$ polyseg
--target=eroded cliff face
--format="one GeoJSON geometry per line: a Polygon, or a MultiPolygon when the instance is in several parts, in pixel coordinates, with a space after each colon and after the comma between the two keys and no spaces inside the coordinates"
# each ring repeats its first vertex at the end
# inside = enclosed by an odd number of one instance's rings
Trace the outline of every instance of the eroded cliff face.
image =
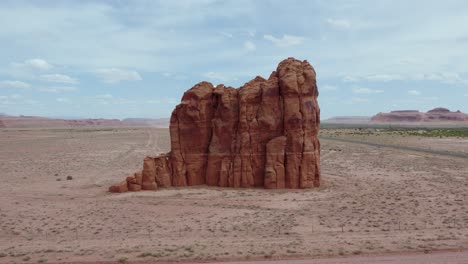
{"type": "Polygon", "coordinates": [[[147,157],[144,162],[143,170],[119,184],[110,187],[110,192],[121,192],[138,189],[135,185],[140,185],[142,190],[154,190],[160,187],[204,185],[227,187],[303,188],[319,187],[320,183],[320,144],[318,138],[320,111],[317,100],[318,94],[315,71],[307,61],[300,61],[289,57],[280,63],[268,79],[257,77],[238,89],[221,85],[214,87],[211,83],[201,82],[183,94],[181,103],[173,110],[170,123],[171,149],[169,153],[154,157],[147,157]]]}

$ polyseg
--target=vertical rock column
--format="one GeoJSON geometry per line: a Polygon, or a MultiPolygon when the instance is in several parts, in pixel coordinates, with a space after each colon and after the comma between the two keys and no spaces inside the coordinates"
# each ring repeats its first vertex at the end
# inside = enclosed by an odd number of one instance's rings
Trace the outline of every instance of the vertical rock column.
{"type": "Polygon", "coordinates": [[[214,87],[211,83],[205,82],[201,82],[186,92],[184,94],[181,102],[172,113],[170,124],[171,142],[171,148],[172,184],[175,186],[200,185],[206,183],[206,169],[208,150],[212,132],[213,105],[212,100],[214,87]]]}
{"type": "Polygon", "coordinates": [[[317,101],[318,92],[316,84],[316,73],[307,61],[303,62],[290,58],[280,63],[277,70],[278,74],[280,90],[283,99],[284,113],[284,134],[287,138],[286,149],[286,188],[310,188],[314,186],[319,186],[320,168],[319,169],[320,155],[320,148],[318,139],[319,119],[320,112],[317,101]]]}
{"type": "Polygon", "coordinates": [[[284,164],[285,158],[285,152],[286,142],[287,138],[284,136],[280,136],[269,141],[266,147],[266,157],[264,187],[268,189],[278,189],[285,188],[285,168],[284,164]]]}

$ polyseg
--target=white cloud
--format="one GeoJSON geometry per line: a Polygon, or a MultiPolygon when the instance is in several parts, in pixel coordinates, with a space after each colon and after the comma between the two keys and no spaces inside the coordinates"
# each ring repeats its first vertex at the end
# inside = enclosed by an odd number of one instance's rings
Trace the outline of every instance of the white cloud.
{"type": "Polygon", "coordinates": [[[379,81],[383,82],[394,81],[436,81],[441,83],[450,84],[468,84],[468,80],[462,77],[461,73],[453,72],[443,72],[439,73],[428,73],[406,74],[384,74],[360,75],[347,75],[343,77],[343,82],[356,82],[364,80],[367,81],[379,81]]]}
{"type": "Polygon", "coordinates": [[[364,88],[360,87],[356,87],[352,89],[353,93],[358,94],[376,94],[385,92],[382,90],[376,89],[364,88]]]}
{"type": "Polygon", "coordinates": [[[181,101],[180,100],[175,98],[169,97],[165,97],[164,99],[166,103],[171,104],[177,104],[181,101]]]}
{"type": "Polygon", "coordinates": [[[413,95],[415,95],[416,96],[421,94],[421,92],[417,90],[408,90],[408,94],[413,95]]]}
{"type": "MultiPolygon", "coordinates": [[[[441,87],[452,93],[444,97],[444,104],[459,102],[468,91],[460,92],[461,87],[439,86],[433,84],[457,81],[457,76],[428,75],[429,73],[458,72],[460,78],[468,80],[466,48],[468,27],[459,27],[466,22],[465,10],[456,2],[447,2],[443,5],[431,3],[425,5],[424,12],[414,12],[421,3],[413,2],[366,2],[354,1],[340,5],[326,1],[304,1],[300,6],[272,3],[265,5],[256,1],[224,1],[222,5],[204,0],[203,4],[186,1],[182,5],[175,1],[156,1],[118,5],[107,2],[94,2],[44,5],[40,6],[12,0],[5,8],[0,8],[0,24],[16,26],[1,28],[0,38],[19,40],[14,42],[3,41],[0,57],[7,59],[0,66],[1,78],[29,82],[34,89],[39,75],[51,73],[63,73],[83,80],[76,73],[111,67],[134,70],[142,74],[146,72],[173,73],[172,77],[163,80],[165,89],[155,88],[155,97],[174,95],[176,88],[183,89],[187,84],[172,82],[177,71],[191,75],[186,83],[195,82],[205,72],[216,72],[212,77],[226,78],[234,74],[246,81],[257,74],[267,76],[279,60],[290,56],[311,61],[316,68],[319,80],[339,86],[337,91],[327,93],[350,97],[382,97],[371,107],[385,107],[394,98],[402,95],[414,99],[440,93],[441,87]],[[348,74],[346,81],[364,81],[359,86],[383,89],[385,98],[376,94],[366,96],[352,93],[353,82],[347,90],[335,80],[348,74]],[[9,58],[14,58],[23,65],[31,77],[9,77],[9,58]],[[284,32],[304,38],[301,45],[278,48],[284,32]],[[377,81],[392,81],[398,74],[412,82],[400,84],[393,92],[384,84],[377,86],[377,81]],[[26,63],[26,59],[42,58],[53,64],[52,71],[43,72],[39,63],[26,63]],[[412,81],[411,76],[423,72],[422,78],[433,79],[431,85],[412,81]],[[255,52],[246,52],[244,44],[248,39],[256,44],[255,52]],[[421,96],[410,96],[406,93],[411,89],[423,91],[421,96]],[[272,18],[272,14],[282,13],[285,17],[280,20],[272,18]],[[251,29],[258,31],[254,38],[248,35],[251,29]],[[310,17],[310,10],[317,10],[316,15],[310,17]],[[240,69],[244,75],[234,73],[240,69]],[[28,21],[17,19],[26,16],[28,21]],[[130,23],[126,20],[128,16],[132,17],[130,23]],[[224,37],[220,31],[228,32],[224,37]],[[367,8],[373,12],[363,12],[367,8]],[[272,35],[264,39],[264,34],[272,35]]],[[[329,109],[334,113],[340,111],[348,113],[355,110],[337,106],[329,109]]],[[[152,86],[158,82],[157,76],[147,79],[145,74],[145,85],[152,86]]],[[[100,109],[81,107],[80,111],[101,114],[100,109]]],[[[118,109],[111,115],[128,114],[129,109],[118,109]]],[[[90,85],[95,87],[99,80],[89,80],[90,85]]],[[[136,106],[143,115],[150,111],[136,106]]],[[[42,87],[60,84],[42,83],[42,87]]],[[[58,93],[52,98],[70,95],[58,93]]],[[[49,111],[72,111],[63,108],[49,111]]],[[[91,88],[82,87],[83,93],[91,88]]],[[[74,102],[81,99],[69,97],[74,102]]]]}
{"type": "Polygon", "coordinates": [[[464,94],[465,97],[468,97],[468,94],[464,94]]]}
{"type": "Polygon", "coordinates": [[[319,90],[326,91],[332,91],[337,90],[337,87],[332,85],[323,85],[319,87],[319,90]]]}
{"type": "Polygon", "coordinates": [[[405,79],[400,75],[396,74],[377,74],[373,75],[369,75],[364,78],[370,81],[385,81],[383,82],[390,81],[401,80],[405,79]]]}
{"type": "Polygon", "coordinates": [[[61,74],[46,74],[44,75],[40,75],[39,78],[42,81],[58,83],[61,83],[74,84],[78,82],[78,80],[67,75],[61,74]]]}
{"type": "Polygon", "coordinates": [[[100,104],[105,105],[122,105],[126,104],[127,105],[140,103],[144,103],[144,101],[140,102],[133,100],[129,100],[124,98],[114,97],[113,95],[109,94],[100,94],[93,97],[99,100],[96,101],[100,104]]]}
{"type": "Polygon", "coordinates": [[[256,45],[251,41],[246,41],[244,44],[244,46],[245,50],[250,51],[254,51],[256,49],[256,45]]]}
{"type": "Polygon", "coordinates": [[[365,98],[356,97],[352,97],[349,101],[345,102],[349,104],[353,104],[368,103],[369,101],[369,99],[365,98]]]}
{"type": "Polygon", "coordinates": [[[19,99],[23,98],[23,96],[18,94],[13,94],[9,96],[11,99],[19,99]]]}
{"type": "Polygon", "coordinates": [[[11,96],[0,96],[0,104],[5,105],[9,105],[14,103],[14,100],[9,100],[11,99],[13,99],[9,97],[11,96]]]}
{"type": "Polygon", "coordinates": [[[164,75],[162,76],[169,78],[171,78],[177,80],[184,80],[188,78],[189,77],[183,74],[175,73],[165,72],[161,74],[164,75]]]}
{"type": "Polygon", "coordinates": [[[147,100],[146,103],[151,104],[160,104],[161,102],[161,100],[155,99],[150,99],[152,100],[147,100]]]}
{"type": "Polygon", "coordinates": [[[337,29],[341,29],[342,30],[351,28],[351,24],[348,20],[342,19],[338,19],[328,18],[326,21],[328,25],[329,25],[333,28],[337,29]]]}
{"type": "Polygon", "coordinates": [[[39,90],[43,92],[49,92],[51,93],[66,92],[79,90],[75,87],[67,86],[61,86],[57,87],[48,87],[40,88],[39,90]]]}
{"type": "Polygon", "coordinates": [[[68,103],[71,101],[67,98],[56,98],[56,101],[62,103],[68,103]]]}
{"type": "Polygon", "coordinates": [[[112,99],[113,97],[113,95],[109,94],[102,94],[94,96],[99,99],[112,99]]]}
{"type": "Polygon", "coordinates": [[[42,59],[31,59],[25,61],[24,64],[25,65],[34,69],[39,70],[50,70],[53,66],[46,61],[42,59]]]}
{"type": "Polygon", "coordinates": [[[416,80],[438,81],[442,83],[451,84],[468,84],[468,80],[465,79],[461,77],[459,73],[455,72],[443,72],[439,73],[419,74],[418,74],[413,75],[411,79],[416,80]]]}
{"type": "MultiPolygon", "coordinates": [[[[13,62],[9,64],[6,68],[0,68],[0,72],[2,71],[7,74],[11,76],[16,78],[29,79],[33,79],[37,78],[37,74],[46,72],[54,67],[46,61],[41,59],[29,59],[31,60],[26,60],[22,62],[13,62]]],[[[2,15],[0,10],[0,17],[2,15]]],[[[1,36],[1,31],[0,34],[1,36]]]]}
{"type": "Polygon", "coordinates": [[[114,68],[108,68],[104,69],[99,69],[95,72],[104,82],[111,83],[116,83],[122,81],[138,81],[142,80],[142,79],[139,73],[135,71],[130,71],[114,68]]]}
{"type": "Polygon", "coordinates": [[[233,34],[221,31],[220,33],[219,31],[220,34],[224,36],[229,38],[233,38],[233,34]]]}
{"type": "Polygon", "coordinates": [[[11,94],[13,95],[4,96],[0,96],[0,104],[3,105],[25,105],[38,104],[39,102],[35,100],[28,99],[24,99],[24,98],[22,95],[18,94],[11,94]]]}
{"type": "Polygon", "coordinates": [[[21,89],[25,89],[30,88],[30,84],[20,81],[16,81],[6,80],[4,81],[0,81],[0,87],[3,88],[8,88],[21,89]]]}
{"type": "Polygon", "coordinates": [[[10,66],[11,67],[13,71],[19,71],[17,72],[26,71],[45,71],[49,70],[53,68],[53,66],[46,61],[42,59],[36,59],[30,59],[20,63],[16,62],[11,63],[10,66]]]}
{"type": "Polygon", "coordinates": [[[31,104],[29,105],[35,104],[39,104],[39,101],[30,99],[26,99],[28,100],[24,100],[23,103],[24,104],[31,104]]]}
{"type": "Polygon", "coordinates": [[[264,35],[264,39],[268,40],[280,47],[285,47],[302,44],[304,40],[304,38],[299,36],[294,36],[285,34],[282,38],[277,38],[271,35],[264,35]]]}
{"type": "Polygon", "coordinates": [[[348,75],[343,77],[343,82],[356,82],[360,79],[356,76],[350,76],[348,75]]]}
{"type": "Polygon", "coordinates": [[[208,72],[203,74],[203,77],[207,78],[213,81],[217,81],[226,82],[230,80],[237,80],[237,78],[230,78],[227,76],[223,74],[215,72],[208,72]]]}
{"type": "Polygon", "coordinates": [[[146,103],[151,104],[165,104],[174,105],[180,102],[180,101],[175,98],[171,97],[163,97],[159,99],[155,99],[147,100],[146,103]]]}

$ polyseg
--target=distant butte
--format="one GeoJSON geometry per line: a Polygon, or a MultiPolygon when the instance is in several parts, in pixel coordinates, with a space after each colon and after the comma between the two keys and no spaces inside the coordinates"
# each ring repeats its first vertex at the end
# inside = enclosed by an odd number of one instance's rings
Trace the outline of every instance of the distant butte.
{"type": "Polygon", "coordinates": [[[142,170],[109,188],[109,192],[120,192],[146,190],[155,190],[161,187],[204,185],[226,187],[242,187],[246,188],[259,187],[272,189],[287,188],[310,188],[320,186],[320,146],[318,138],[320,111],[317,99],[316,72],[307,61],[300,61],[293,58],[288,58],[280,63],[267,80],[258,76],[238,89],[221,85],[214,87],[210,82],[200,82],[184,93],[181,103],[172,112],[170,123],[171,151],[166,154],[145,158],[142,170]]]}
{"type": "Polygon", "coordinates": [[[468,115],[460,111],[452,112],[448,109],[444,108],[436,108],[427,112],[427,113],[416,110],[401,110],[393,111],[389,113],[380,113],[376,115],[371,118],[371,122],[435,122],[468,122],[468,115]]]}

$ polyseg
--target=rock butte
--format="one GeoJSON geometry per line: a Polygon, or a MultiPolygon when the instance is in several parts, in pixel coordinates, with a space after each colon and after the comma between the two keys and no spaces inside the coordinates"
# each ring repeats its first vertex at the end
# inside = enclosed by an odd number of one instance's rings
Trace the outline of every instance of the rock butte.
{"type": "Polygon", "coordinates": [[[318,94],[316,83],[316,74],[312,66],[306,61],[300,61],[293,58],[288,58],[280,63],[267,80],[258,76],[238,89],[221,85],[214,87],[210,82],[201,82],[184,93],[181,103],[173,110],[170,122],[171,152],[144,159],[142,171],[109,188],[109,192],[119,192],[149,190],[155,190],[161,187],[204,185],[226,187],[262,187],[270,189],[287,188],[310,188],[320,186],[320,144],[318,138],[320,111],[317,100],[318,94]]]}

